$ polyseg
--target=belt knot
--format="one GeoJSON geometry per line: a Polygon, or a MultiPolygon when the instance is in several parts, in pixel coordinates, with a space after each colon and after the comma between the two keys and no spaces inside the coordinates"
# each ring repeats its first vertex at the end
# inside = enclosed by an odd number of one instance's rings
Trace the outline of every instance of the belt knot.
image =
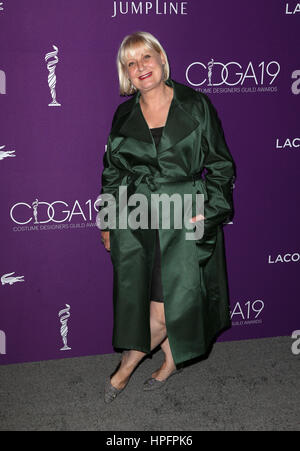
{"type": "Polygon", "coordinates": [[[127,177],[129,184],[133,183],[136,189],[138,187],[140,183],[147,183],[148,186],[151,191],[154,191],[158,189],[160,185],[158,181],[154,179],[156,177],[150,174],[141,174],[137,177],[135,177],[132,174],[127,177]]]}
{"type": "Polygon", "coordinates": [[[160,184],[159,183],[155,178],[153,175],[146,175],[145,178],[146,182],[148,185],[148,186],[151,191],[155,191],[155,190],[159,189],[160,184]]]}

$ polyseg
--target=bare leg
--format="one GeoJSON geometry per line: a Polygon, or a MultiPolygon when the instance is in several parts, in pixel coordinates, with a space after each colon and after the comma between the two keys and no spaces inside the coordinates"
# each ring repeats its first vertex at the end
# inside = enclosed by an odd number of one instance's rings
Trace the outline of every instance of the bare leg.
{"type": "MultiPolygon", "coordinates": [[[[169,376],[169,375],[176,367],[173,358],[169,343],[168,337],[166,335],[160,345],[165,355],[165,360],[159,370],[155,371],[152,376],[159,380],[162,380],[169,376]]],[[[153,308],[155,309],[156,317],[158,317],[163,324],[165,324],[164,305],[163,303],[152,302],[153,308]]]]}
{"type": "MultiPolygon", "coordinates": [[[[150,302],[150,319],[151,341],[151,350],[155,349],[162,341],[165,341],[167,335],[164,313],[164,304],[157,302],[150,302]]],[[[118,371],[112,376],[111,381],[112,385],[119,389],[125,386],[132,372],[139,362],[147,354],[143,352],[135,350],[128,350],[122,358],[122,362],[118,371]]],[[[172,358],[171,352],[168,341],[167,341],[164,347],[168,357],[167,361],[168,363],[167,369],[171,367],[170,363],[172,358]]],[[[165,366],[164,369],[164,374],[166,373],[165,366]]],[[[163,378],[168,376],[164,376],[163,378]]]]}
{"type": "Polygon", "coordinates": [[[169,376],[169,375],[172,371],[176,369],[176,366],[174,362],[170,347],[168,338],[166,337],[165,339],[160,345],[165,355],[165,360],[162,365],[160,369],[152,373],[152,378],[153,377],[159,380],[162,380],[169,376]]]}

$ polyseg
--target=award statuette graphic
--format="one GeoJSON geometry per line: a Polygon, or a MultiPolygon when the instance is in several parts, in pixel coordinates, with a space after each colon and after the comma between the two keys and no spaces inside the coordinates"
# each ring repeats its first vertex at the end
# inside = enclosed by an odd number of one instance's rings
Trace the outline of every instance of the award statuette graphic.
{"type": "Polygon", "coordinates": [[[38,199],[36,199],[33,203],[32,201],[33,210],[33,214],[35,219],[34,224],[38,224],[37,217],[37,213],[38,199]]]}
{"type": "Polygon", "coordinates": [[[58,61],[57,52],[58,54],[58,49],[57,47],[53,45],[53,47],[55,51],[47,53],[45,57],[45,61],[53,57],[54,59],[47,64],[47,68],[49,72],[48,79],[48,84],[51,92],[52,100],[52,102],[47,106],[61,106],[61,104],[57,102],[56,97],[56,92],[55,88],[56,84],[56,78],[55,71],[56,65],[58,61]]]}
{"type": "Polygon", "coordinates": [[[212,86],[211,84],[212,70],[214,63],[214,59],[210,59],[212,60],[208,63],[208,77],[209,81],[208,86],[212,86]]]}
{"type": "Polygon", "coordinates": [[[70,316],[70,305],[66,304],[66,309],[64,309],[60,311],[58,316],[61,317],[60,320],[62,326],[61,327],[60,331],[62,338],[64,346],[60,349],[60,351],[64,351],[71,350],[71,349],[67,344],[67,338],[68,330],[67,323],[68,319],[70,316]]]}

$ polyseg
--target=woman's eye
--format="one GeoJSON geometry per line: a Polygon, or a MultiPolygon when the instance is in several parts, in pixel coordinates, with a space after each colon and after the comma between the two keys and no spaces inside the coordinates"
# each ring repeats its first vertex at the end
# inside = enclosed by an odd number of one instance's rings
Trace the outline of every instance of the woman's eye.
{"type": "Polygon", "coordinates": [[[135,63],[131,62],[127,65],[130,66],[135,63]]]}
{"type": "Polygon", "coordinates": [[[146,58],[150,57],[150,55],[145,55],[145,59],[146,58]]]}

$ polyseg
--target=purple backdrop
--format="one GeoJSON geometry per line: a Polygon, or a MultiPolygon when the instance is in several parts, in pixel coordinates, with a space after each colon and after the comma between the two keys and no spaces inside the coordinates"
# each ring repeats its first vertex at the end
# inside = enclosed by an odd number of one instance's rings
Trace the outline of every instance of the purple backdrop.
{"type": "Polygon", "coordinates": [[[0,174],[1,178],[0,345],[0,364],[112,353],[112,267],[109,255],[100,242],[100,230],[95,226],[96,211],[94,204],[101,188],[102,160],[113,114],[118,104],[126,99],[119,96],[115,57],[124,35],[140,30],[148,31],[158,38],[168,54],[173,79],[207,93],[216,107],[222,120],[227,141],[237,165],[237,176],[234,192],[236,214],[233,223],[224,226],[233,325],[218,341],[287,335],[300,328],[299,285],[299,168],[300,136],[299,132],[300,94],[299,30],[300,8],[296,1],[271,0],[246,2],[213,0],[115,2],[111,0],[1,0],[0,5],[0,174]],[[55,60],[55,55],[45,62],[45,55],[54,51],[54,45],[58,50],[55,70],[58,107],[49,107],[52,98],[48,82],[48,63],[55,60]],[[70,349],[62,352],[63,338],[70,349]]]}

